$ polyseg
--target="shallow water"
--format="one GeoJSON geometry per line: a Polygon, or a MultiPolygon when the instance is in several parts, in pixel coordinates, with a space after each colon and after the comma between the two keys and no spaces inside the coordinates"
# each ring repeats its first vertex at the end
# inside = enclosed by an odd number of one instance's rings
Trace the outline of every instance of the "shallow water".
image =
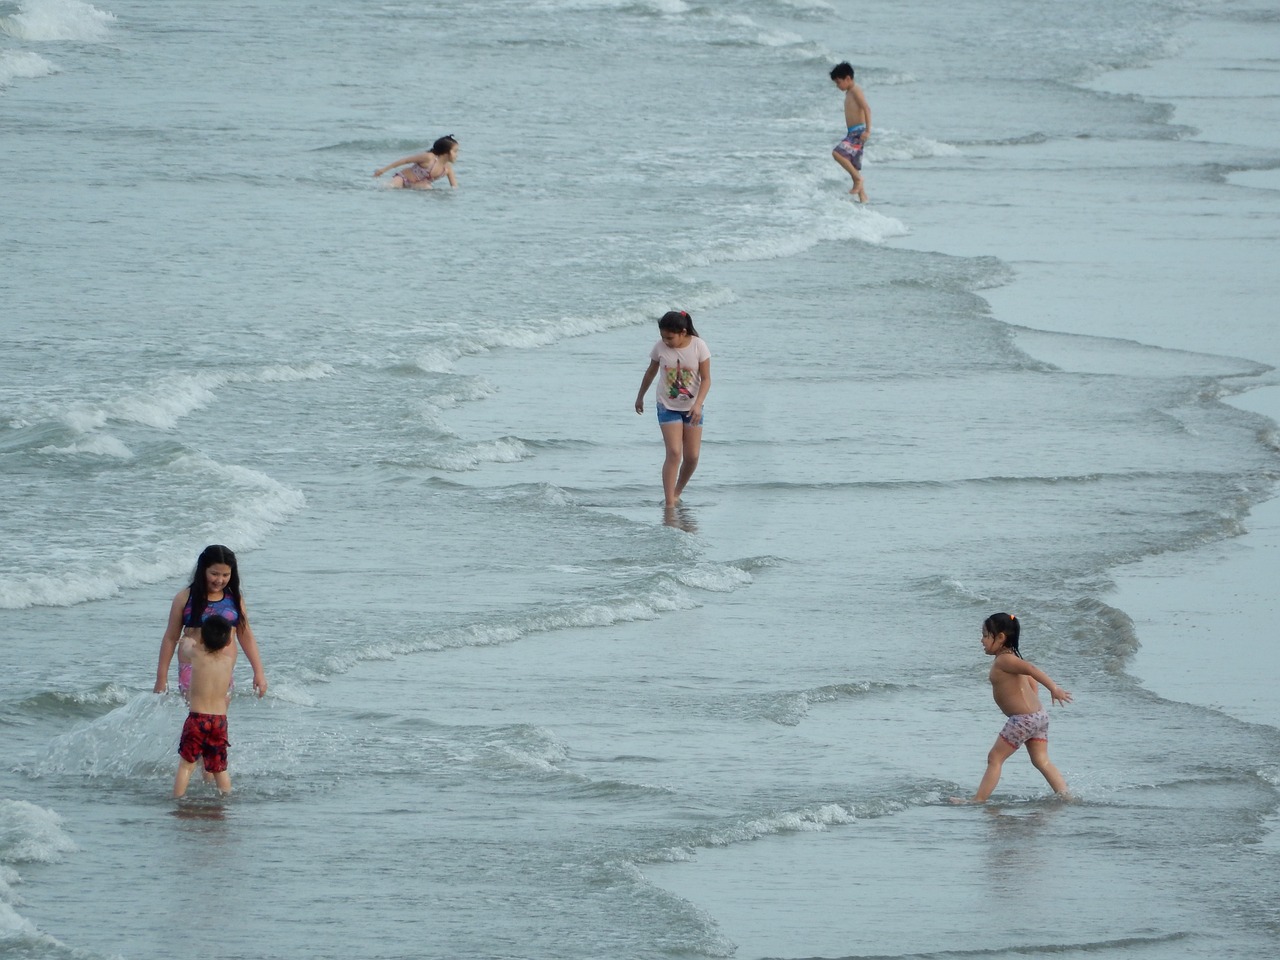
{"type": "MultiPolygon", "coordinates": [[[[1141,637],[1111,591],[1123,565],[1235,538],[1276,485],[1274,423],[1222,399],[1276,380],[1267,341],[1277,196],[1246,178],[1276,165],[1268,96],[1230,104],[1237,121],[1206,134],[1178,101],[1106,90],[1106,80],[1192,56],[1185,31],[1275,32],[1275,17],[1239,3],[919,4],[577,2],[271,6],[0,3],[0,197],[4,350],[0,364],[0,465],[5,481],[0,581],[11,663],[0,686],[0,952],[23,957],[171,957],[180,918],[223,917],[216,953],[230,957],[540,957],[1024,955],[1255,956],[1275,941],[1277,731],[1143,687],[1130,671],[1141,637]],[[272,689],[254,701],[245,664],[231,714],[233,799],[168,800],[182,704],[149,693],[167,605],[206,542],[235,548],[272,689]],[[1027,655],[1077,696],[1053,717],[1052,752],[1078,799],[1061,804],[1017,756],[988,809],[953,808],[945,798],[971,791],[1000,720],[986,685],[977,628],[994,608],[1019,613],[1027,655]],[[679,512],[660,510],[658,430],[630,407],[661,312],[688,308],[714,355],[703,462],[679,512]],[[871,206],[852,205],[828,151],[840,135],[839,98],[825,72],[849,56],[876,117],[866,163],[871,206]],[[381,190],[371,170],[448,132],[460,139],[459,190],[381,190]],[[1190,250],[1207,274],[1184,286],[1190,250]]],[[[1265,48],[1241,40],[1238,62],[1265,74],[1265,48]]]]}

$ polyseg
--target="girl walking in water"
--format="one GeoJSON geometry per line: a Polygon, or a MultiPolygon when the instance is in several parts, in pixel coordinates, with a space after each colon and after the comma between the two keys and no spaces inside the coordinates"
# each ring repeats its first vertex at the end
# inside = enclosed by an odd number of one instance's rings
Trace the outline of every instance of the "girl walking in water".
{"type": "Polygon", "coordinates": [[[996,704],[1008,718],[988,755],[986,769],[975,794],[969,801],[956,797],[951,798],[954,803],[982,803],[988,799],[998,783],[1004,762],[1025,742],[1030,760],[1058,795],[1069,796],[1065,779],[1049,759],[1047,740],[1049,716],[1040,702],[1037,683],[1047,688],[1054,703],[1066,704],[1072,702],[1072,695],[1060,687],[1041,670],[1022,658],[1019,649],[1020,624],[1015,616],[1002,612],[990,615],[983,624],[981,641],[985,654],[995,658],[988,675],[996,704]]]}
{"type": "Polygon", "coordinates": [[[684,311],[668,311],[659,321],[660,339],[650,352],[650,363],[643,377],[635,402],[636,414],[643,414],[644,396],[650,385],[657,379],[655,396],[657,417],[664,440],[665,456],[662,473],[665,506],[674,507],[698,465],[704,420],[703,407],[711,382],[709,348],[696,332],[689,314],[684,311]]]}

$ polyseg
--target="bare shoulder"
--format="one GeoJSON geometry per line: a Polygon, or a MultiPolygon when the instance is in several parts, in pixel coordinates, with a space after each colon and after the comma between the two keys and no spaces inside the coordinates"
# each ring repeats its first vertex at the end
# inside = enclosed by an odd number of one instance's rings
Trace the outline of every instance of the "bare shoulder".
{"type": "Polygon", "coordinates": [[[1026,667],[1026,662],[1016,655],[1012,653],[1001,653],[996,656],[992,668],[1013,674],[1024,674],[1027,672],[1026,667]]]}
{"type": "Polygon", "coordinates": [[[176,593],[171,604],[172,611],[179,611],[190,601],[190,586],[186,586],[176,593]]]}

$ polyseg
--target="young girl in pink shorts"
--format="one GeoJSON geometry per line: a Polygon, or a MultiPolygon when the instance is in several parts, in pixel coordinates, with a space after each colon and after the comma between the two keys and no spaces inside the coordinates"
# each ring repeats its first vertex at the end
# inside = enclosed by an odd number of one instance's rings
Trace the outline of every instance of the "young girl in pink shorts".
{"type": "Polygon", "coordinates": [[[990,615],[983,624],[981,642],[985,654],[995,658],[988,675],[996,704],[1008,718],[987,758],[987,766],[976,793],[969,801],[953,796],[952,803],[982,803],[988,799],[998,783],[1004,762],[1025,742],[1030,760],[1058,795],[1069,796],[1065,780],[1048,756],[1047,736],[1049,717],[1039,699],[1038,684],[1047,687],[1054,703],[1070,704],[1073,695],[1060,687],[1041,670],[1022,658],[1018,648],[1020,624],[1015,616],[1003,612],[990,615]]]}

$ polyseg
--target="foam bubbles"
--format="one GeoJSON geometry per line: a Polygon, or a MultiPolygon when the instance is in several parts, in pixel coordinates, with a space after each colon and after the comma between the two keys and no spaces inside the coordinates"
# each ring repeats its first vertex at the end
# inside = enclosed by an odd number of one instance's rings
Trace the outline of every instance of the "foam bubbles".
{"type": "Polygon", "coordinates": [[[74,776],[134,778],[172,769],[174,732],[179,729],[187,705],[178,697],[166,697],[145,693],[135,695],[131,700],[92,721],[80,725],[55,739],[45,757],[36,763],[32,772],[37,776],[69,775],[74,776]]]}
{"type": "MultiPolygon", "coordinates": [[[[5,50],[0,52],[0,89],[10,86],[16,79],[30,79],[42,77],[58,72],[56,67],[50,62],[34,52],[5,50]]],[[[0,18],[0,25],[5,22],[0,18]]]]}
{"type": "Polygon", "coordinates": [[[6,18],[0,18],[0,30],[20,39],[31,41],[72,41],[93,42],[105,40],[117,17],[78,0],[27,0],[16,14],[6,18]]]}
{"type": "Polygon", "coordinates": [[[516,463],[527,459],[533,454],[529,446],[517,438],[507,437],[473,443],[462,444],[428,455],[425,459],[429,466],[449,472],[463,472],[478,469],[482,464],[495,463],[516,463]]]}
{"type": "Polygon", "coordinates": [[[961,155],[962,151],[953,145],[918,135],[903,134],[878,129],[876,138],[867,148],[867,159],[877,161],[896,161],[940,157],[956,157],[961,155]]]}
{"type": "Polygon", "coordinates": [[[40,448],[38,452],[51,455],[85,455],[127,460],[133,459],[134,453],[124,442],[111,435],[104,434],[86,438],[66,446],[51,445],[40,448]]]}
{"type": "Polygon", "coordinates": [[[0,862],[7,863],[37,862],[44,863],[58,862],[67,854],[77,851],[76,845],[62,828],[62,819],[57,813],[28,802],[4,799],[0,801],[0,862]]]}
{"type": "Polygon", "coordinates": [[[750,573],[733,565],[721,564],[704,564],[679,574],[680,581],[686,585],[713,592],[731,592],[754,581],[750,573]]]}

